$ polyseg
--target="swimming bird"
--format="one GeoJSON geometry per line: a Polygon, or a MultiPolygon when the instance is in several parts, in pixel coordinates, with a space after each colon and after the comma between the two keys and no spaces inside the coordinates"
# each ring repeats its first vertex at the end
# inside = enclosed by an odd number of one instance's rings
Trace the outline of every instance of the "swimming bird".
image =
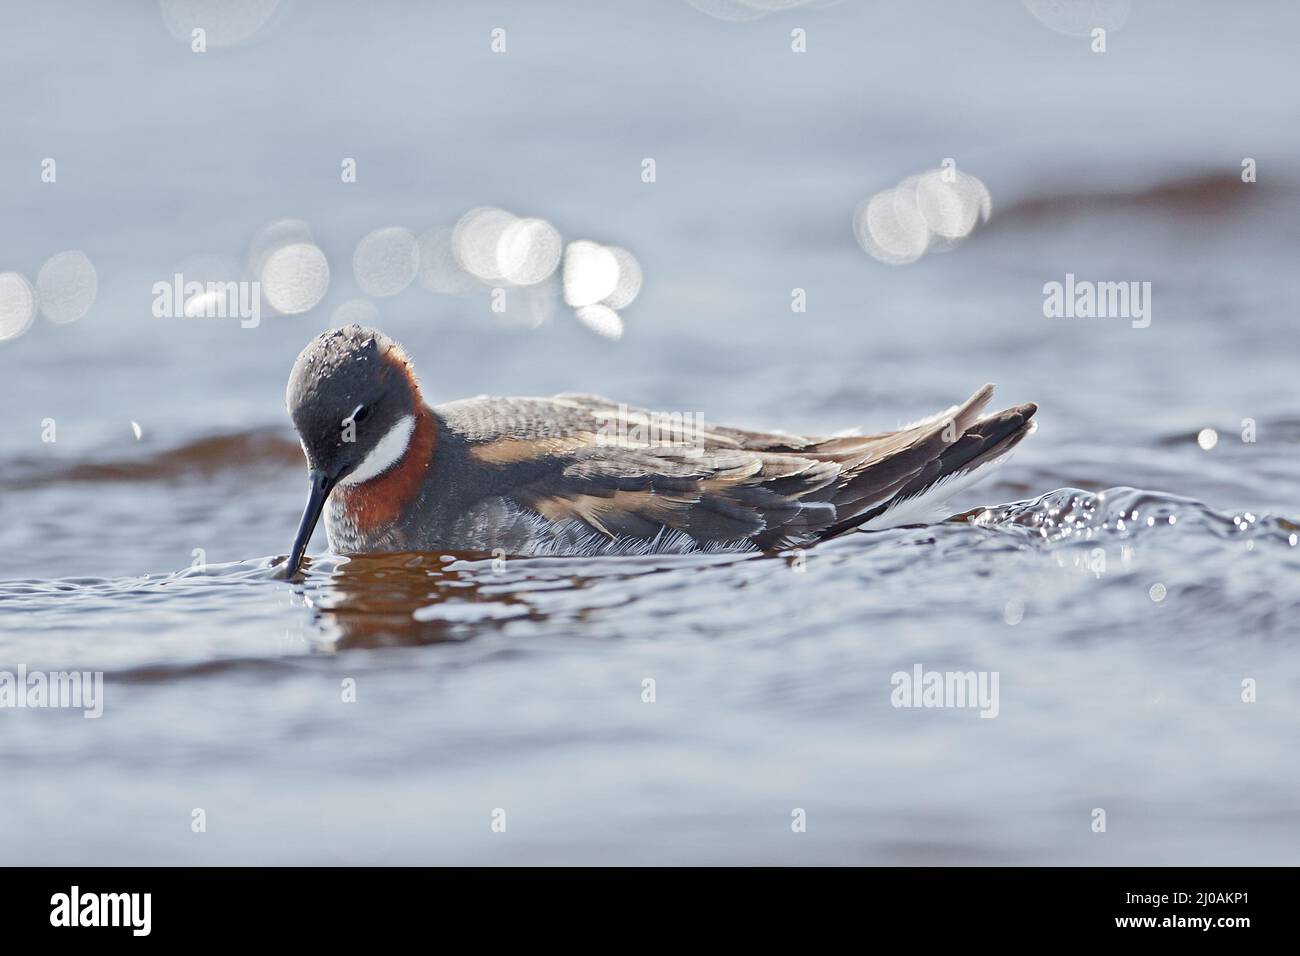
{"type": "Polygon", "coordinates": [[[442,550],[500,552],[510,555],[592,555],[748,551],[802,546],[857,528],[871,530],[943,518],[943,502],[1000,462],[1034,427],[1032,402],[981,417],[994,388],[986,384],[963,403],[895,431],[859,436],[816,437],[706,425],[693,415],[663,415],[583,393],[543,398],[476,397],[429,407],[405,351],[380,331],[352,325],[323,332],[296,358],[287,387],[287,407],[307,460],[311,490],[284,573],[294,574],[323,511],[331,550],[342,553],[442,550]]]}

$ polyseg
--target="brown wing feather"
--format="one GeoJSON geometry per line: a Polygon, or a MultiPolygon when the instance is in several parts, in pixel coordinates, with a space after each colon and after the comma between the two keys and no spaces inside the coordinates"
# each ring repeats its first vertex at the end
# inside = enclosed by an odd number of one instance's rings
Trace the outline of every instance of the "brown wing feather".
{"type": "MultiPolygon", "coordinates": [[[[987,384],[961,405],[904,429],[865,436],[815,437],[702,425],[691,418],[667,417],[591,395],[564,394],[550,399],[480,399],[440,406],[438,410],[469,442],[471,456],[483,465],[520,470],[514,497],[550,520],[574,520],[607,537],[652,538],[666,528],[684,532],[703,545],[744,542],[763,548],[788,546],[842,531],[887,505],[896,496],[909,495],[969,463],[1009,435],[1010,419],[982,430],[980,414],[993,392],[987,384]]],[[[1029,420],[1021,406],[1015,428],[1029,420]]]]}

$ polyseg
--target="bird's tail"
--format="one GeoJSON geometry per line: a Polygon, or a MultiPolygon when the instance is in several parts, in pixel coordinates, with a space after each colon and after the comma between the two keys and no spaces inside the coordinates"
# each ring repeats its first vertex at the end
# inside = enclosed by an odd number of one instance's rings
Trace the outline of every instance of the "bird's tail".
{"type": "MultiPolygon", "coordinates": [[[[927,460],[887,500],[847,517],[826,529],[819,537],[828,538],[852,529],[876,530],[910,524],[926,523],[944,517],[942,508],[952,496],[981,479],[1003,461],[1016,445],[1036,429],[1032,418],[1039,406],[1028,403],[977,418],[979,410],[992,394],[992,386],[986,385],[962,405],[919,424],[948,430],[940,442],[918,442],[899,451],[900,455],[915,454],[922,446],[927,460]]],[[[890,462],[882,461],[868,466],[844,490],[851,493],[856,482],[875,484],[879,479],[872,474],[890,462]]]]}

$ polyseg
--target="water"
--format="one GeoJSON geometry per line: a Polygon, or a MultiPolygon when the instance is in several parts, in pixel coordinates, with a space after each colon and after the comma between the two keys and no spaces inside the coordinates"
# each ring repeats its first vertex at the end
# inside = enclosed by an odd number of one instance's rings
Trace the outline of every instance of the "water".
{"type": "Polygon", "coordinates": [[[1300,784],[1294,761],[1300,675],[1293,651],[1300,583],[1296,298],[1295,69],[1288,45],[1300,13],[1283,3],[1228,16],[1217,5],[1139,3],[1104,55],[1042,26],[1017,4],[992,12],[934,3],[889,10],[853,3],[728,24],[682,4],[577,4],[562,18],[526,4],[461,11],[292,4],[248,43],[197,55],[170,38],[157,11],[17,5],[5,33],[0,178],[7,186],[0,266],[33,275],[54,252],[82,248],[98,269],[99,297],[88,317],[0,343],[0,669],[104,671],[104,712],[0,710],[0,858],[9,863],[799,863],[1296,863],[1300,784]],[[359,290],[349,268],[354,244],[377,227],[446,225],[481,203],[550,218],[565,236],[627,245],[647,273],[619,343],[591,336],[562,308],[536,331],[494,320],[486,297],[407,292],[377,302],[380,326],[408,347],[431,397],[586,390],[715,422],[803,431],[895,427],[997,381],[1001,403],[1040,402],[1040,428],[1000,473],[952,503],[957,522],[841,538],[800,555],[520,560],[478,555],[326,556],[323,533],[301,584],[276,579],[307,487],[282,402],[295,353],[359,290]],[[329,296],[312,312],[241,329],[235,321],[152,319],[150,287],[191,255],[239,257],[260,225],[287,215],[307,219],[332,268],[329,296]],[[993,193],[993,220],[957,252],[890,269],[863,256],[849,228],[856,202],[952,155],[993,193]],[[1153,321],[1044,319],[1042,286],[1065,277],[1152,282],[1153,321]],[[999,672],[998,715],[891,707],[893,674],[928,669],[999,672]],[[491,27],[508,29],[509,53],[488,52],[491,27]],[[358,158],[358,183],[338,182],[343,156],[358,158]],[[788,52],[793,27],[807,28],[809,53],[788,52]],[[58,183],[39,181],[43,156],[59,160],[58,183]],[[1245,156],[1258,160],[1259,182],[1239,182],[1245,156]],[[657,159],[658,182],[640,182],[643,157],[657,159]],[[808,312],[791,313],[791,289],[807,290],[808,312]]]}

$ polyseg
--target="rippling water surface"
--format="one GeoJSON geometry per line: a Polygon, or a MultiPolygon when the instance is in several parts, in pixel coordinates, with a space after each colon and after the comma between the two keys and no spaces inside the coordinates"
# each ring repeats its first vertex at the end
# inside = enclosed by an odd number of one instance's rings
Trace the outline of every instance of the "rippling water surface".
{"type": "Polygon", "coordinates": [[[1297,221],[1294,8],[1261,4],[1248,23],[1207,4],[1138,4],[1102,59],[1013,4],[995,15],[928,3],[888,12],[854,2],[732,24],[684,4],[583,5],[580,20],[560,22],[529,4],[492,10],[510,32],[510,53],[491,60],[487,21],[470,12],[288,5],[254,41],[199,59],[169,38],[155,11],[80,10],[89,38],[73,35],[39,4],[20,5],[0,47],[17,68],[0,129],[0,171],[15,193],[0,229],[0,268],[31,272],[58,249],[83,248],[99,270],[99,300],[86,318],[0,343],[0,669],[103,671],[105,712],[0,709],[0,861],[28,863],[673,863],[1295,863],[1300,855],[1300,670],[1295,647],[1300,600],[1297,221]],[[563,312],[533,331],[496,322],[485,297],[408,292],[378,302],[379,326],[407,346],[431,398],[583,390],[722,423],[807,432],[889,428],[937,410],[995,380],[1003,404],[1038,401],[1040,429],[998,474],[954,501],[952,521],[856,535],[785,555],[495,561],[487,554],[327,555],[322,533],[300,582],[277,578],[306,490],[303,463],[283,410],[283,383],[296,353],[358,289],[348,265],[360,237],[394,222],[420,231],[487,202],[553,219],[567,238],[590,237],[632,248],[647,273],[621,342],[598,340],[563,312]],[[186,255],[239,255],[258,226],[285,215],[309,219],[332,267],[330,294],[313,312],[260,324],[151,318],[149,288],[186,255]],[[952,155],[994,195],[993,219],[957,251],[893,269],[864,257],[849,226],[856,202],[952,155]],[[1042,285],[1066,276],[1153,282],[1153,321],[1044,319],[1042,285]],[[892,707],[892,676],[924,669],[999,673],[998,715],[892,707]],[[46,153],[60,158],[57,185],[31,173],[46,153]],[[359,182],[339,184],[339,157],[356,155],[359,182]],[[809,53],[788,52],[793,27],[808,29],[809,53]],[[1259,182],[1239,181],[1244,156],[1258,159],[1259,182]],[[640,182],[643,157],[658,159],[658,182],[640,182]],[[808,312],[791,312],[791,289],[807,291],[808,312]]]}

